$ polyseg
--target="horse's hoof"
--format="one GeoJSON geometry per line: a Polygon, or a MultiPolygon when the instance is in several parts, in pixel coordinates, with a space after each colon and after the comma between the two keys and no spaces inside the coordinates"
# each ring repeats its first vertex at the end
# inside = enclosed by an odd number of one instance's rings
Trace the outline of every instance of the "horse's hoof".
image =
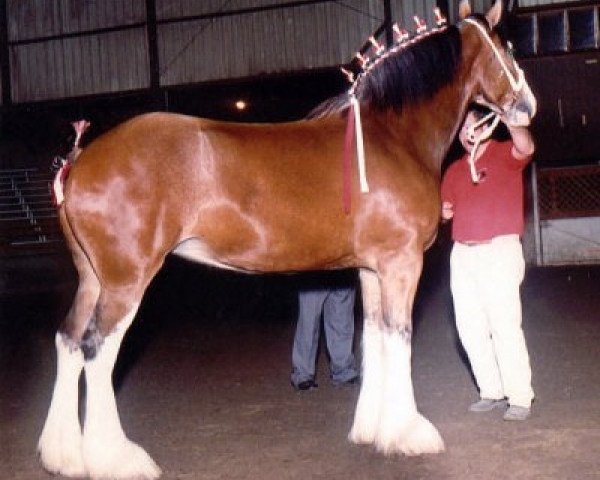
{"type": "Polygon", "coordinates": [[[89,477],[94,480],[154,480],[160,477],[162,471],[142,447],[126,439],[122,441],[107,445],[96,445],[97,448],[91,448],[84,446],[84,454],[89,477]]]}
{"type": "Polygon", "coordinates": [[[375,438],[375,433],[371,429],[361,428],[353,426],[348,436],[349,441],[355,444],[370,444],[374,442],[375,438]]]}
{"type": "Polygon", "coordinates": [[[38,455],[43,468],[50,473],[67,477],[78,478],[87,476],[87,472],[84,465],[81,447],[81,435],[75,435],[69,440],[60,436],[56,438],[44,432],[40,438],[38,445],[38,455]]]}
{"type": "Polygon", "coordinates": [[[352,426],[348,436],[349,441],[356,444],[372,444],[375,440],[379,426],[379,419],[376,412],[371,408],[365,408],[365,405],[371,404],[375,404],[376,400],[368,398],[366,402],[365,400],[368,396],[363,394],[364,388],[364,384],[361,393],[363,399],[359,398],[359,402],[352,426]]]}
{"type": "Polygon", "coordinates": [[[88,475],[81,459],[64,458],[60,459],[52,458],[52,456],[42,454],[41,452],[38,452],[42,466],[49,473],[66,477],[75,478],[82,478],[88,475]]]}
{"type": "Polygon", "coordinates": [[[442,453],[445,449],[444,442],[436,428],[424,417],[418,413],[394,436],[384,435],[376,439],[376,448],[380,451],[387,455],[396,453],[400,453],[411,456],[426,454],[442,453]]]}

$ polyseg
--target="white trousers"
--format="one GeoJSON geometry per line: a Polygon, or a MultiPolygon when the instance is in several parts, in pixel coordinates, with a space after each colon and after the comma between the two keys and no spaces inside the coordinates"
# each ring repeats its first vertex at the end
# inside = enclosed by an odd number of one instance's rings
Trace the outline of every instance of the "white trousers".
{"type": "Polygon", "coordinates": [[[534,395],[531,385],[531,370],[528,352],[521,324],[522,320],[520,293],[520,285],[523,279],[525,267],[521,243],[517,235],[496,236],[490,243],[467,245],[455,242],[451,255],[451,284],[458,334],[469,359],[482,398],[497,399],[506,397],[511,405],[530,407],[534,395]]]}

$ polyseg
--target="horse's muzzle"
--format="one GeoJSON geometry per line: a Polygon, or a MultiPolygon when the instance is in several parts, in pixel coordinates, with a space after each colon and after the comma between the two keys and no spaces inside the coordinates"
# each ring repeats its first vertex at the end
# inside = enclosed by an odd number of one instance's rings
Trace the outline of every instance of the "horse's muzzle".
{"type": "Polygon", "coordinates": [[[505,112],[505,117],[509,125],[514,126],[520,126],[525,127],[530,125],[531,121],[537,112],[537,101],[530,89],[529,85],[525,82],[516,100],[510,108],[505,112]]]}

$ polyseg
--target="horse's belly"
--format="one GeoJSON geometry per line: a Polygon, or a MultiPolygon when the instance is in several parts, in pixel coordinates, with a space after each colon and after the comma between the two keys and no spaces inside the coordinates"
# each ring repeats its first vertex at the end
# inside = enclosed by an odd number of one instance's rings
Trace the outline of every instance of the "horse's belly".
{"type": "Polygon", "coordinates": [[[237,271],[246,271],[246,270],[224,262],[220,260],[202,240],[193,238],[180,243],[171,253],[191,261],[203,264],[225,269],[237,271]]]}
{"type": "Polygon", "coordinates": [[[311,251],[303,252],[304,248],[297,249],[290,247],[281,250],[277,248],[260,253],[254,251],[229,255],[218,252],[207,242],[197,237],[188,239],[180,243],[171,253],[194,262],[225,269],[247,273],[295,272],[310,270],[322,270],[355,267],[356,263],[354,257],[348,252],[342,252],[337,248],[335,252],[331,252],[326,249],[322,251],[311,251]]]}

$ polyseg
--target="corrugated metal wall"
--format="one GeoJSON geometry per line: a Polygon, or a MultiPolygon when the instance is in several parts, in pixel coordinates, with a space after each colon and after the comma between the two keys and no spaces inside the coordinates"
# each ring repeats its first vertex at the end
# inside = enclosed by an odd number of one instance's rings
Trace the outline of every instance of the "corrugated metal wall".
{"type": "Polygon", "coordinates": [[[76,38],[69,38],[22,45],[11,48],[11,72],[12,98],[15,103],[136,89],[149,87],[149,71],[147,58],[145,28],[139,28],[134,30],[119,31],[76,38]]]}
{"type": "Polygon", "coordinates": [[[581,2],[581,0],[519,0],[519,7],[536,7],[557,4],[574,3],[581,2]]]}
{"type": "Polygon", "coordinates": [[[8,0],[7,7],[8,33],[12,95],[13,102],[17,103],[144,88],[149,87],[149,75],[147,47],[145,2],[141,0],[105,0],[101,1],[79,0],[8,0]]]}
{"type": "MultiPolygon", "coordinates": [[[[254,76],[264,73],[286,72],[331,66],[348,62],[366,39],[384,21],[383,0],[356,0],[332,1],[290,6],[290,0],[156,0],[158,66],[160,86],[166,86],[254,76]]],[[[11,98],[14,103],[37,101],[149,88],[151,75],[145,0],[6,0],[10,62],[11,98]]],[[[432,25],[435,0],[392,0],[392,17],[410,30],[414,30],[413,15],[424,17],[432,25]]],[[[484,11],[491,1],[474,0],[475,10],[484,11]]]]}
{"type": "Polygon", "coordinates": [[[88,0],[8,0],[7,5],[9,40],[25,40],[51,36],[82,32],[97,29],[111,27],[120,27],[145,21],[145,2],[141,0],[104,0],[100,1],[88,0]]]}
{"type": "MultiPolygon", "coordinates": [[[[347,62],[356,50],[383,21],[383,2],[379,0],[352,0],[341,3],[332,2],[251,13],[246,13],[181,23],[158,24],[158,35],[161,85],[168,85],[257,75],[267,73],[324,67],[347,62]]],[[[191,6],[199,7],[196,2],[162,0],[156,5],[168,3],[170,7],[169,12],[177,10],[178,15],[217,13],[218,9],[209,11],[209,5],[224,2],[203,2],[202,12],[192,11],[191,6]]],[[[239,0],[227,4],[251,4],[256,7],[273,1],[262,1],[243,2],[239,0]]],[[[157,8],[159,22],[166,8],[157,8]]]]}

